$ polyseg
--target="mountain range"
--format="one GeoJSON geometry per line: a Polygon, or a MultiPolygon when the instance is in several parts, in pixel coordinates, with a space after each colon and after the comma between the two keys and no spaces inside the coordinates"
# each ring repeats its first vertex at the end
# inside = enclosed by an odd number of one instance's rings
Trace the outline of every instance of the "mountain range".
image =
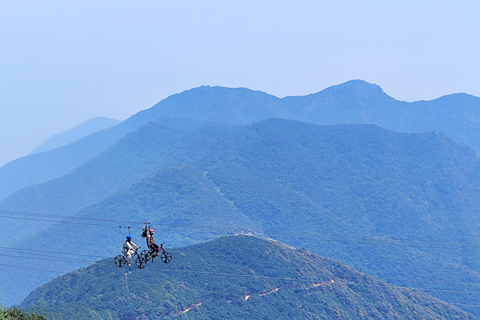
{"type": "MultiPolygon", "coordinates": [[[[33,234],[31,238],[15,247],[39,251],[71,253],[103,257],[115,255],[120,245],[116,238],[119,224],[131,226],[137,238],[143,221],[151,222],[162,240],[175,247],[206,241],[225,234],[248,233],[272,237],[292,246],[308,248],[323,256],[339,259],[365,272],[401,285],[428,290],[443,300],[462,305],[475,305],[475,296],[468,288],[480,282],[479,252],[474,247],[479,241],[478,191],[480,185],[478,160],[471,149],[459,145],[438,133],[407,134],[395,133],[373,125],[345,125],[319,126],[291,120],[271,119],[246,126],[220,125],[205,125],[193,130],[169,130],[159,124],[151,123],[122,140],[105,154],[112,152],[107,161],[92,160],[98,167],[94,172],[104,181],[104,172],[123,164],[125,168],[147,167],[153,171],[140,181],[80,211],[79,215],[64,218],[64,222],[50,227],[35,235],[45,217],[33,216],[31,227],[25,220],[14,220],[24,232],[33,234]]],[[[1,282],[11,285],[3,296],[19,299],[52,277],[52,273],[37,271],[31,279],[31,269],[18,269],[0,277],[1,282]],[[13,286],[22,278],[22,286],[13,286]]],[[[54,188],[37,187],[38,194],[31,199],[49,199],[53,203],[71,200],[69,195],[82,194],[82,185],[67,176],[50,183],[58,183],[56,190],[72,190],[64,198],[58,193],[47,193],[54,188]]],[[[9,263],[42,270],[51,270],[51,260],[27,262],[25,258],[12,256],[9,263]]],[[[87,265],[90,261],[60,259],[55,265],[56,270],[63,272],[87,265]]],[[[78,175],[88,182],[97,175],[78,175]]],[[[118,177],[124,177],[128,171],[117,169],[118,177]]]]}
{"type": "Polygon", "coordinates": [[[305,249],[294,249],[280,243],[244,236],[222,238],[206,243],[172,250],[173,260],[168,264],[155,262],[144,269],[134,269],[122,270],[114,265],[112,259],[100,261],[88,267],[68,274],[58,278],[32,292],[21,304],[22,308],[44,314],[50,319],[162,319],[178,318],[199,319],[327,319],[473,319],[471,315],[454,306],[415,290],[394,286],[355,270],[337,260],[321,257],[305,249]]]}
{"type": "Polygon", "coordinates": [[[114,126],[120,123],[122,121],[99,116],[90,119],[84,122],[65,132],[59,133],[54,135],[50,137],[40,145],[34,148],[29,154],[33,154],[47,151],[64,146],[81,139],[91,134],[114,126]]]}
{"type": "Polygon", "coordinates": [[[244,88],[230,88],[205,86],[192,89],[170,96],[152,107],[136,114],[115,127],[95,133],[61,148],[55,149],[45,153],[29,155],[15,160],[0,168],[0,201],[17,190],[62,176],[103,152],[116,141],[127,134],[136,130],[147,122],[162,118],[189,120],[197,124],[212,122],[243,125],[273,117],[296,120],[320,125],[339,124],[376,124],[387,129],[399,132],[413,132],[436,131],[441,132],[460,144],[467,144],[476,151],[480,150],[480,139],[477,134],[480,127],[480,98],[461,93],[449,95],[430,101],[420,101],[411,103],[398,101],[384,93],[379,86],[360,80],[353,80],[343,84],[330,87],[317,93],[305,96],[279,98],[259,91],[254,91],[244,88]]]}
{"type": "Polygon", "coordinates": [[[474,288],[480,281],[479,253],[475,245],[479,243],[478,193],[480,184],[475,131],[479,98],[458,94],[426,102],[407,103],[397,101],[384,93],[378,86],[359,81],[352,81],[309,96],[278,98],[256,91],[215,87],[200,87],[169,97],[150,109],[140,112],[120,124],[59,148],[42,153],[43,162],[31,155],[0,168],[0,174],[25,175],[53,166],[58,162],[57,173],[41,183],[34,184],[31,176],[23,189],[10,193],[0,204],[0,216],[9,253],[9,271],[0,275],[0,302],[16,303],[33,289],[60,274],[116,254],[119,246],[116,240],[119,225],[131,226],[137,237],[144,220],[152,222],[162,240],[175,248],[211,240],[224,234],[248,233],[275,238],[291,246],[308,248],[323,256],[338,259],[360,270],[399,285],[421,289],[479,316],[474,288]],[[377,122],[409,133],[398,133],[370,124],[377,122]],[[9,170],[22,163],[32,171],[9,170]]]}

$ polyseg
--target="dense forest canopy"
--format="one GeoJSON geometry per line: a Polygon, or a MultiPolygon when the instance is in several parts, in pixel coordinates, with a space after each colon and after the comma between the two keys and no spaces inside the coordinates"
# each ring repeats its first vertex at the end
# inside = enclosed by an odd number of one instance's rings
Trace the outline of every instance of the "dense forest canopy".
{"type": "Polygon", "coordinates": [[[21,307],[44,313],[51,319],[162,319],[166,318],[211,319],[304,319],[309,318],[374,319],[473,319],[473,317],[459,308],[417,291],[391,285],[353,269],[337,260],[321,257],[305,249],[294,249],[272,240],[264,240],[249,236],[233,236],[220,238],[210,242],[171,250],[174,259],[168,264],[156,261],[143,269],[119,269],[109,259],[58,278],[36,290],[24,300],[21,307]]]}

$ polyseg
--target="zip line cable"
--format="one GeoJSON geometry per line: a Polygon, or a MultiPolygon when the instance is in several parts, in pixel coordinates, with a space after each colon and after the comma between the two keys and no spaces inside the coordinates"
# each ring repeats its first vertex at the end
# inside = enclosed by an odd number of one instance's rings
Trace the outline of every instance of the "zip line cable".
{"type": "MultiPolygon", "coordinates": [[[[22,212],[12,211],[0,210],[0,214],[13,215],[23,215],[38,216],[46,218],[68,219],[77,220],[85,220],[99,222],[106,222],[127,224],[134,225],[143,225],[145,222],[135,221],[118,220],[104,219],[95,218],[72,216],[51,214],[35,213],[22,212]]],[[[221,228],[210,226],[201,226],[185,225],[173,224],[157,223],[153,223],[156,225],[163,226],[180,227],[187,228],[210,229],[220,229],[222,230],[227,229],[238,230],[238,228],[221,228]]],[[[51,222],[60,222],[55,220],[51,220],[51,222]]]]}
{"type": "MultiPolygon", "coordinates": [[[[435,247],[429,246],[426,248],[459,249],[478,250],[480,247],[480,243],[472,242],[455,243],[444,241],[398,238],[390,238],[370,236],[355,236],[332,234],[323,234],[304,232],[286,232],[272,230],[264,233],[273,234],[278,233],[284,235],[296,236],[301,239],[304,238],[320,238],[324,241],[341,242],[352,242],[367,244],[387,244],[410,247],[425,247],[425,244],[435,245],[435,247]],[[399,241],[410,242],[406,244],[398,243],[399,241]]],[[[58,223],[64,223],[104,227],[114,227],[113,225],[90,223],[88,222],[125,223],[135,225],[142,225],[146,222],[134,221],[116,220],[82,217],[78,217],[50,214],[31,213],[23,212],[0,210],[0,217],[10,219],[40,221],[58,223]]],[[[55,255],[64,255],[85,257],[91,259],[107,259],[112,257],[89,255],[41,250],[23,249],[8,247],[0,247],[0,251],[22,250],[38,256],[44,254],[52,254],[55,256],[42,256],[52,258],[56,261],[71,262],[87,262],[79,259],[61,257],[56,257],[55,255]],[[32,251],[38,252],[33,254],[32,251]]],[[[232,233],[239,230],[241,228],[222,228],[210,226],[200,226],[177,224],[153,223],[152,224],[166,228],[190,228],[200,230],[232,231],[232,233]]],[[[478,286],[479,284],[438,282],[408,279],[389,279],[395,281],[414,282],[436,284],[470,286],[478,286]]],[[[480,292],[470,292],[439,289],[408,287],[422,291],[426,291],[480,295],[480,292]]],[[[1,266],[27,269],[64,274],[65,272],[0,263],[1,266]]],[[[176,272],[203,273],[200,271],[178,270],[164,270],[170,272],[176,272]]],[[[231,276],[249,276],[240,274],[226,273],[210,273],[213,274],[231,276]]],[[[36,257],[29,257],[8,254],[16,258],[20,258],[43,259],[36,257]]],[[[119,239],[121,244],[121,225],[119,231],[119,239]]],[[[463,304],[456,304],[467,306],[476,307],[480,306],[463,304]]],[[[200,233],[210,233],[213,231],[204,231],[200,233]]],[[[278,277],[270,277],[274,278],[283,279],[278,277]]],[[[270,270],[273,271],[282,271],[280,270],[270,270]]],[[[312,279],[308,280],[303,281],[312,281],[312,279]]]]}
{"type": "MultiPolygon", "coordinates": [[[[166,269],[162,271],[164,272],[201,274],[231,277],[237,277],[258,278],[296,282],[305,282],[318,283],[321,279],[305,278],[295,278],[287,277],[271,276],[248,274],[224,272],[215,272],[191,270],[166,269]]],[[[455,293],[473,295],[480,295],[480,292],[470,292],[454,290],[432,289],[427,288],[405,287],[387,283],[383,284],[374,284],[356,283],[349,280],[334,278],[327,284],[342,283],[348,285],[352,285],[364,287],[373,287],[394,288],[411,289],[421,291],[429,291],[438,292],[455,293]]],[[[64,272],[37,268],[26,267],[0,263],[0,265],[4,266],[36,270],[41,271],[57,273],[62,273],[64,272]]]]}
{"type": "MultiPolygon", "coordinates": [[[[312,283],[313,287],[316,287],[323,284],[328,284],[332,285],[335,283],[342,283],[348,285],[352,285],[366,287],[370,287],[399,288],[417,290],[423,292],[428,291],[435,292],[454,293],[470,295],[480,295],[480,292],[476,292],[452,290],[426,288],[406,287],[402,287],[398,285],[386,283],[384,284],[373,284],[357,283],[343,279],[335,278],[328,282],[324,281],[319,284],[320,279],[299,277],[285,277],[248,274],[225,272],[215,272],[192,270],[167,269],[162,271],[164,272],[202,274],[230,277],[241,277],[258,278],[296,282],[308,282],[312,283]]],[[[61,274],[65,274],[65,272],[46,269],[28,267],[8,264],[0,263],[0,265],[10,267],[26,269],[61,274]]],[[[480,307],[480,305],[465,304],[459,303],[453,303],[447,302],[448,304],[472,307],[480,307]]],[[[426,280],[421,282],[427,282],[426,280]]]]}
{"type": "MultiPolygon", "coordinates": [[[[325,241],[340,242],[346,242],[350,241],[367,244],[382,243],[399,246],[416,247],[423,247],[435,249],[457,249],[480,250],[480,243],[474,242],[452,243],[453,242],[418,239],[394,238],[390,238],[370,236],[355,236],[332,234],[322,234],[307,232],[288,232],[272,230],[264,232],[270,235],[279,234],[283,236],[295,236],[299,239],[310,238],[320,238],[325,241]],[[396,241],[412,242],[428,244],[433,246],[429,246],[414,244],[405,244],[399,243],[396,241]]],[[[89,221],[115,223],[124,223],[136,225],[144,224],[144,222],[136,221],[115,220],[83,217],[76,217],[48,214],[20,212],[12,211],[0,210],[0,214],[3,218],[12,219],[40,221],[60,223],[64,223],[84,225],[104,227],[115,227],[112,225],[98,224],[74,221],[51,220],[36,218],[37,216],[47,218],[47,217],[59,219],[84,220],[89,221]],[[33,218],[16,217],[16,215],[25,216],[33,216],[33,218]]],[[[233,233],[240,228],[228,228],[208,226],[199,226],[179,224],[153,223],[157,226],[175,228],[188,228],[214,230],[220,230],[225,232],[229,231],[233,233]]],[[[204,231],[196,233],[211,233],[208,231],[204,231]]]]}
{"type": "MultiPolygon", "coordinates": [[[[57,220],[50,220],[34,218],[16,217],[1,216],[1,212],[0,214],[1,218],[6,219],[23,220],[34,221],[51,222],[55,223],[74,224],[80,225],[93,226],[103,228],[117,228],[118,226],[111,225],[99,224],[80,222],[73,221],[57,220]]],[[[209,231],[197,231],[194,233],[203,233],[210,234],[213,232],[209,231]]],[[[171,225],[171,227],[176,228],[181,227],[183,226],[177,225],[171,225]]],[[[161,230],[171,231],[171,229],[158,229],[161,230]]],[[[194,227],[200,229],[204,227],[194,227]]],[[[227,230],[221,229],[222,230],[226,231],[227,230]]],[[[205,227],[208,228],[212,228],[210,227],[205,227]]],[[[233,234],[233,232],[230,233],[233,234]]]]}
{"type": "Polygon", "coordinates": [[[476,307],[480,308],[480,305],[462,304],[464,303],[448,303],[450,304],[458,306],[472,307],[476,307]]]}
{"type": "Polygon", "coordinates": [[[26,269],[38,271],[42,271],[55,273],[60,274],[64,274],[64,272],[62,271],[56,271],[44,269],[28,267],[23,266],[13,265],[8,264],[0,263],[1,266],[4,266],[18,268],[26,269]]]}
{"type": "MultiPolygon", "coordinates": [[[[478,250],[480,243],[471,242],[459,243],[455,243],[444,241],[421,240],[413,239],[405,239],[366,237],[350,237],[343,235],[325,235],[305,232],[303,233],[287,233],[279,231],[269,231],[268,234],[281,234],[287,236],[296,236],[302,238],[321,238],[325,241],[347,242],[352,241],[364,244],[378,244],[408,246],[406,247],[428,245],[437,246],[428,248],[453,249],[461,249],[478,250]],[[404,243],[397,243],[397,240],[404,243]]],[[[56,215],[44,215],[29,213],[23,213],[24,215],[19,217],[20,212],[12,212],[0,211],[0,215],[9,214],[9,217],[4,216],[3,218],[36,221],[59,223],[65,223],[91,226],[106,227],[106,224],[117,224],[122,223],[133,225],[140,225],[142,222],[128,221],[117,221],[113,220],[75,217],[56,215]],[[53,219],[63,219],[58,221],[53,219]]],[[[201,230],[218,230],[235,232],[238,228],[233,229],[222,228],[181,225],[155,224],[155,225],[168,228],[191,228],[201,230]]],[[[34,254],[39,255],[43,254],[66,255],[90,258],[104,258],[100,256],[86,255],[38,250],[29,250],[28,254],[34,254]]],[[[6,251],[10,256],[11,248],[0,247],[0,251],[6,251]]],[[[406,281],[414,281],[418,282],[431,283],[427,281],[413,280],[403,280],[406,281]]],[[[225,273],[226,276],[241,276],[241,275],[225,273]]],[[[457,291],[439,290],[445,292],[455,292],[457,291]]],[[[56,272],[49,270],[43,270],[41,271],[56,272]]],[[[475,305],[467,305],[474,307],[480,307],[475,305]]],[[[121,231],[119,234],[121,244],[121,231]]],[[[23,250],[27,251],[27,249],[15,249],[18,250],[23,250]]],[[[0,265],[8,266],[8,265],[0,263],[0,265]]],[[[419,289],[423,291],[429,289],[419,289]]],[[[480,293],[471,293],[475,295],[480,293]]]]}
{"type": "MultiPolygon", "coordinates": [[[[49,258],[48,261],[54,260],[57,261],[66,261],[64,262],[73,261],[84,262],[89,261],[94,262],[98,261],[97,258],[91,258],[93,257],[83,259],[72,257],[68,256],[70,255],[49,254],[32,252],[28,252],[28,256],[25,255],[25,253],[5,250],[0,250],[0,251],[5,252],[7,252],[7,256],[5,258],[8,257],[9,259],[12,257],[27,259],[41,259],[45,260],[45,258],[49,258]]],[[[4,258],[4,257],[0,257],[0,260],[4,258]]]]}
{"type": "MultiPolygon", "coordinates": [[[[385,238],[381,237],[363,236],[353,237],[353,236],[330,234],[319,234],[303,232],[286,232],[273,230],[266,232],[270,235],[294,236],[297,239],[302,239],[319,238],[323,241],[348,243],[346,242],[353,242],[367,244],[389,244],[398,246],[424,248],[441,249],[452,249],[457,250],[461,249],[472,250],[480,250],[480,243],[471,242],[461,243],[451,243],[444,241],[437,241],[417,239],[385,238]],[[401,244],[394,241],[404,241],[417,242],[434,245],[436,246],[432,246],[409,244],[401,244]]],[[[2,218],[21,220],[25,220],[49,222],[59,223],[74,224],[90,226],[116,228],[117,226],[72,221],[58,220],[50,220],[34,218],[17,217],[3,216],[2,218]]],[[[209,229],[226,232],[228,231],[232,234],[239,229],[227,228],[222,228],[206,226],[176,225],[174,224],[154,224],[172,228],[184,228],[209,229]]],[[[213,231],[197,231],[194,233],[202,233],[209,234],[213,231]]],[[[104,221],[113,222],[119,222],[115,220],[109,220],[103,219],[104,221]]],[[[140,222],[134,222],[130,221],[129,223],[133,223],[140,224],[140,222]]],[[[172,231],[169,229],[159,229],[166,231],[172,231]]],[[[98,219],[90,219],[94,221],[98,219]]],[[[88,217],[86,220],[90,220],[88,217]]]]}
{"type": "MultiPolygon", "coordinates": [[[[94,221],[111,222],[129,224],[143,224],[146,222],[135,221],[117,220],[93,218],[85,217],[71,216],[52,214],[35,213],[12,211],[0,210],[0,214],[25,215],[29,215],[63,219],[85,220],[94,221]]],[[[179,228],[193,228],[202,229],[225,230],[237,230],[241,228],[231,228],[208,226],[197,226],[191,225],[177,224],[155,223],[155,225],[179,228]]],[[[439,243],[437,244],[447,243],[444,241],[434,241],[430,240],[397,238],[389,238],[386,240],[393,241],[413,241],[417,242],[426,241],[430,243],[439,243]]],[[[280,232],[286,235],[291,235],[300,234],[297,232],[288,232],[272,230],[271,229],[270,233],[280,232]]],[[[317,236],[320,234],[314,233],[303,232],[299,233],[307,236],[317,236]]],[[[361,238],[364,240],[376,240],[376,237],[368,236],[362,236],[361,238]]],[[[465,242],[466,245],[470,244],[475,245],[480,247],[480,243],[465,242]]],[[[329,234],[329,236],[348,237],[345,235],[341,235],[329,234]]],[[[56,220],[44,220],[50,222],[61,222],[56,220]]],[[[359,238],[355,237],[347,236],[350,238],[359,238]]],[[[106,225],[97,225],[103,227],[106,225]]],[[[14,219],[17,217],[9,217],[14,219]]],[[[33,218],[32,218],[32,220],[38,220],[33,218]]]]}
{"type": "MultiPolygon", "coordinates": [[[[40,250],[24,249],[6,247],[0,247],[0,251],[9,251],[20,250],[29,252],[29,254],[36,254],[37,256],[45,253],[57,255],[73,255],[77,256],[95,258],[108,259],[112,258],[111,256],[105,257],[103,256],[89,255],[70,253],[40,250]]],[[[480,283],[464,283],[452,282],[430,281],[410,279],[382,279],[385,281],[412,282],[432,284],[450,285],[465,286],[480,286],[480,283]]],[[[237,266],[239,267],[230,267],[230,269],[236,269],[248,271],[252,269],[257,272],[285,272],[285,270],[280,269],[250,268],[237,266]]],[[[175,265],[179,268],[192,267],[204,267],[211,268],[218,267],[215,265],[210,265],[206,263],[198,264],[190,264],[185,264],[175,265]]],[[[30,259],[31,257],[23,255],[19,258],[25,258],[30,259]]],[[[84,260],[72,259],[72,261],[77,261],[84,262],[84,260]]],[[[182,269],[178,271],[186,271],[188,270],[182,269]]],[[[293,273],[297,271],[286,271],[293,273]]],[[[60,259],[61,262],[65,259],[60,259]]]]}
{"type": "MultiPolygon", "coordinates": [[[[104,228],[106,227],[115,228],[119,226],[100,224],[90,223],[73,221],[59,220],[52,220],[42,219],[33,217],[27,218],[29,217],[14,217],[2,215],[4,213],[0,212],[0,216],[5,219],[23,220],[38,221],[58,223],[75,224],[81,225],[96,226],[104,228]]],[[[209,229],[225,231],[229,231],[229,228],[220,228],[208,226],[199,226],[179,225],[158,223],[157,225],[173,228],[184,228],[205,229],[209,229]]],[[[139,222],[127,221],[123,221],[125,223],[134,224],[139,224],[139,222]]],[[[106,222],[123,222],[121,221],[113,220],[108,220],[102,219],[106,222]]],[[[102,221],[99,219],[83,218],[83,219],[87,220],[102,221]]],[[[211,233],[211,231],[198,231],[195,233],[211,233]]],[[[65,219],[75,219],[72,217],[66,216],[65,219]]],[[[15,213],[8,213],[8,215],[15,215],[15,213]]],[[[234,229],[231,229],[232,234],[234,229]]],[[[61,217],[54,217],[59,219],[61,217]]],[[[76,219],[82,219],[82,218],[75,218],[76,219]]]]}
{"type": "MultiPolygon", "coordinates": [[[[48,261],[67,262],[87,262],[84,260],[77,259],[71,258],[65,258],[53,256],[38,256],[40,255],[26,257],[13,254],[9,254],[8,258],[26,258],[34,260],[45,260],[45,258],[48,258],[48,261]]],[[[92,263],[96,261],[94,260],[90,261],[92,262],[92,263]]],[[[1,261],[1,257],[0,259],[1,261]]]]}
{"type": "Polygon", "coordinates": [[[104,259],[106,258],[110,258],[109,256],[105,256],[91,255],[81,254],[68,252],[64,252],[48,251],[44,250],[28,249],[22,248],[8,247],[0,246],[0,250],[19,250],[29,252],[49,253],[54,254],[58,254],[71,255],[87,257],[98,258],[104,259]]]}
{"type": "Polygon", "coordinates": [[[34,218],[16,217],[12,217],[4,216],[1,218],[20,220],[40,221],[45,222],[63,223],[72,224],[85,225],[92,226],[96,226],[104,228],[105,227],[114,227],[112,224],[111,226],[105,225],[95,224],[89,223],[77,222],[73,221],[57,220],[51,220],[34,218]]]}
{"type": "MultiPolygon", "coordinates": [[[[107,222],[111,222],[127,224],[135,224],[142,225],[146,222],[135,221],[119,220],[104,219],[84,217],[72,216],[53,214],[34,213],[13,211],[0,210],[0,214],[25,215],[29,215],[63,219],[83,220],[107,222]]],[[[212,229],[215,230],[237,230],[241,228],[213,227],[215,226],[201,226],[178,224],[153,223],[158,226],[162,226],[180,228],[212,229]]],[[[437,244],[447,243],[444,241],[438,241],[418,239],[394,238],[388,238],[389,241],[413,241],[417,242],[426,241],[430,243],[439,243],[437,244]]],[[[286,235],[291,235],[300,234],[297,232],[289,232],[272,230],[268,231],[273,233],[280,232],[286,235]]],[[[318,236],[319,234],[315,233],[303,232],[301,234],[309,236],[318,236]]],[[[361,239],[368,240],[374,239],[377,237],[369,236],[362,236],[361,239]]],[[[480,243],[465,242],[466,245],[470,244],[475,245],[480,247],[480,243]]],[[[346,237],[346,235],[341,235],[329,234],[332,236],[346,237]]],[[[49,222],[60,222],[56,220],[53,220],[49,222]]],[[[352,238],[359,238],[357,237],[353,237],[349,236],[352,238]]],[[[15,216],[10,218],[15,219],[15,216]]],[[[104,225],[98,225],[101,226],[106,226],[104,225]]]]}
{"type": "MultiPolygon", "coordinates": [[[[480,243],[469,242],[456,244],[443,241],[438,241],[415,239],[402,239],[361,236],[355,237],[345,235],[327,234],[320,234],[301,232],[268,231],[267,233],[271,235],[293,236],[297,239],[302,239],[319,238],[324,241],[345,243],[352,242],[367,244],[376,244],[380,243],[408,247],[440,249],[452,249],[457,250],[461,249],[472,250],[480,250],[480,243]],[[435,246],[396,243],[395,241],[403,241],[418,242],[435,245],[435,246]],[[439,244],[444,244],[443,246],[439,244]]],[[[2,218],[21,220],[25,220],[73,224],[91,226],[116,228],[117,226],[72,221],[58,220],[50,220],[35,218],[16,217],[4,216],[2,218]]],[[[172,228],[187,228],[220,230],[225,232],[230,231],[232,234],[239,229],[220,228],[205,226],[177,225],[171,224],[155,224],[172,228]]],[[[197,231],[194,233],[201,233],[210,234],[212,231],[197,231]]],[[[115,220],[109,220],[103,219],[104,221],[119,222],[115,220]]],[[[86,220],[102,220],[100,219],[92,219],[86,218],[86,220]]],[[[134,223],[138,224],[141,222],[134,222],[130,221],[129,223],[134,223]]],[[[161,230],[170,231],[169,229],[159,229],[161,230]]]]}
{"type": "MultiPolygon", "coordinates": [[[[224,272],[211,272],[207,271],[187,270],[177,270],[169,269],[167,270],[162,270],[165,272],[184,272],[198,274],[206,274],[224,276],[245,277],[256,278],[275,279],[289,281],[315,282],[319,281],[318,279],[306,278],[294,278],[286,277],[270,276],[249,274],[245,274],[224,272]]],[[[398,287],[406,289],[426,290],[433,291],[445,292],[456,293],[469,294],[480,295],[480,292],[470,292],[450,290],[436,289],[427,289],[411,287],[403,287],[398,285],[386,283],[384,284],[361,284],[350,281],[334,278],[336,282],[340,282],[344,283],[348,285],[353,285],[373,287],[398,287]]]]}

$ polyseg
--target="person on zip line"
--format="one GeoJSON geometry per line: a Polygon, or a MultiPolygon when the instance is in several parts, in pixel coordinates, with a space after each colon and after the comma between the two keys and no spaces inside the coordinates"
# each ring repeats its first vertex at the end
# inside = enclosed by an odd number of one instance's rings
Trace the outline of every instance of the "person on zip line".
{"type": "Polygon", "coordinates": [[[126,235],[126,240],[123,245],[122,251],[127,261],[127,265],[130,266],[131,266],[131,258],[132,256],[138,248],[141,248],[135,244],[131,239],[132,238],[130,235],[126,235]]]}
{"type": "Polygon", "coordinates": [[[160,249],[163,249],[163,242],[159,247],[155,242],[153,237],[154,231],[155,230],[151,228],[149,229],[149,233],[146,237],[146,240],[148,248],[153,252],[154,251],[158,257],[160,249]]]}

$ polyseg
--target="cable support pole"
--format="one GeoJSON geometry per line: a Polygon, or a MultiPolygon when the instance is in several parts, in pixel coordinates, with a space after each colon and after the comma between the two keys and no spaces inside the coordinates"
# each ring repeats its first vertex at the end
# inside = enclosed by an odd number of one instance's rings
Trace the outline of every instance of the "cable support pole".
{"type": "Polygon", "coordinates": [[[120,250],[122,249],[122,245],[121,234],[121,228],[123,227],[119,226],[119,244],[120,250]]]}

